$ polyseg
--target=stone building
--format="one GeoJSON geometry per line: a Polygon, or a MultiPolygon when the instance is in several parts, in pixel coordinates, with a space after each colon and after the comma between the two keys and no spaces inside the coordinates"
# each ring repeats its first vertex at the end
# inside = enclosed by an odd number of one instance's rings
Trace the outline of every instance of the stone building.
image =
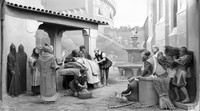
{"type": "Polygon", "coordinates": [[[193,84],[188,89],[191,97],[193,100],[192,102],[186,105],[181,105],[185,108],[199,108],[199,84],[200,78],[199,73],[200,59],[199,54],[200,56],[200,40],[199,36],[200,32],[200,23],[199,19],[200,15],[200,5],[199,0],[148,0],[148,39],[146,43],[148,51],[149,50],[151,50],[151,46],[155,44],[159,46],[162,51],[163,51],[165,45],[175,46],[176,47],[180,47],[184,46],[188,48],[190,50],[194,52],[195,59],[194,62],[193,76],[188,84],[193,84]]]}
{"type": "MultiPolygon", "coordinates": [[[[98,34],[99,33],[103,33],[104,27],[112,27],[114,23],[113,20],[113,19],[116,14],[116,4],[114,0],[58,0],[41,0],[42,4],[46,10],[47,9],[53,10],[55,11],[65,13],[69,13],[73,15],[78,15],[78,16],[91,18],[97,20],[104,21],[109,23],[110,24],[106,26],[104,25],[100,25],[98,26],[98,30],[91,29],[89,30],[86,29],[87,33],[90,33],[90,36],[83,36],[85,37],[83,42],[86,47],[86,49],[92,56],[94,55],[93,51],[96,47],[96,41],[98,34]],[[90,46],[92,47],[89,47],[90,46]]],[[[78,31],[76,35],[77,36],[82,36],[78,31]]],[[[69,34],[70,37],[70,31],[68,34],[69,34]]],[[[72,36],[74,35],[72,34],[71,34],[72,36]]]]}
{"type": "MultiPolygon", "coordinates": [[[[31,56],[33,48],[36,47],[36,40],[35,36],[38,29],[43,30],[47,33],[50,39],[50,43],[54,46],[54,54],[58,59],[61,59],[61,43],[62,33],[66,31],[78,30],[82,31],[86,29],[89,30],[93,30],[98,31],[98,25],[107,25],[109,23],[89,17],[84,17],[77,15],[72,15],[71,13],[63,12],[63,13],[49,9],[47,10],[43,5],[43,1],[39,0],[0,0],[1,7],[0,8],[1,25],[0,30],[0,57],[0,100],[3,100],[7,96],[6,89],[6,85],[7,63],[7,56],[10,50],[11,42],[18,48],[21,43],[24,47],[24,49],[29,58],[31,56]]],[[[88,47],[93,43],[87,37],[91,37],[92,33],[84,33],[85,41],[88,47]]],[[[27,88],[30,92],[30,75],[27,70],[27,88]]],[[[28,65],[27,68],[28,70],[28,65]]]]}

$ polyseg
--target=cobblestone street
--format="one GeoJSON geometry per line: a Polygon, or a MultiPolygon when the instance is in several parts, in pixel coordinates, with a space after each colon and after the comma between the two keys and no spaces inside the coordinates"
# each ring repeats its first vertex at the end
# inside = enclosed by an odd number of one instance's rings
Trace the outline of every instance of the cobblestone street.
{"type": "MultiPolygon", "coordinates": [[[[117,103],[116,99],[114,97],[114,92],[120,92],[126,88],[127,84],[126,78],[124,77],[119,77],[118,71],[116,69],[116,71],[110,73],[110,87],[106,86],[102,88],[99,88],[91,90],[93,94],[93,98],[89,99],[79,99],[74,97],[68,96],[64,96],[64,91],[59,92],[60,97],[58,99],[54,104],[42,104],[39,96],[20,95],[20,96],[15,98],[7,97],[7,101],[6,99],[2,104],[1,102],[1,111],[109,111],[156,111],[160,111],[158,107],[157,106],[153,107],[145,108],[137,108],[136,110],[132,105],[116,109],[109,109],[108,106],[111,105],[117,105],[121,104],[119,102],[117,103]]],[[[181,110],[176,110],[179,111],[181,110]]]]}

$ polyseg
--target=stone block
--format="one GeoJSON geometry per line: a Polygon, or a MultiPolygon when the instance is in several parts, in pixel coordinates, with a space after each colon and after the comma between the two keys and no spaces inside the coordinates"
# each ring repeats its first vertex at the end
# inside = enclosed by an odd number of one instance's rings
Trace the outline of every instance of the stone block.
{"type": "Polygon", "coordinates": [[[174,102],[174,105],[179,108],[186,110],[190,110],[195,108],[196,105],[193,103],[189,103],[185,104],[180,102],[174,102]]]}
{"type": "Polygon", "coordinates": [[[139,102],[143,104],[151,106],[156,105],[158,104],[159,100],[158,94],[156,92],[153,86],[152,82],[152,78],[146,77],[141,77],[139,80],[139,102]]]}

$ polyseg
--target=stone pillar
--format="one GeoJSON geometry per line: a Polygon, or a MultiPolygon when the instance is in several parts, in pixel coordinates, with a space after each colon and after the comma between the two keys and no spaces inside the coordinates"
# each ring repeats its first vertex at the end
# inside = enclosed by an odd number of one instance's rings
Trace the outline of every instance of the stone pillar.
{"type": "Polygon", "coordinates": [[[154,43],[155,45],[155,32],[154,34],[155,29],[156,17],[157,16],[156,13],[156,0],[148,0],[148,34],[149,32],[148,36],[148,40],[146,42],[147,46],[147,50],[151,50],[151,47],[154,43]]]}
{"type": "Polygon", "coordinates": [[[82,32],[84,39],[84,44],[86,48],[86,50],[93,58],[94,56],[94,49],[96,49],[96,39],[98,35],[98,31],[93,29],[84,29],[82,32]]]}
{"type": "MultiPolygon", "coordinates": [[[[169,32],[169,27],[170,29],[169,24],[169,4],[170,4],[169,0],[165,0],[164,3],[165,1],[165,12],[164,10],[165,16],[165,45],[169,45],[169,36],[168,38],[169,32]]],[[[163,48],[164,48],[164,47],[163,46],[163,48]]]]}
{"type": "MultiPolygon", "coordinates": [[[[62,58],[61,45],[62,33],[63,35],[64,30],[62,30],[58,28],[54,27],[56,28],[50,27],[52,28],[49,28],[45,30],[48,34],[50,39],[51,44],[54,48],[54,54],[56,58],[58,63],[61,63],[62,62],[62,58]]],[[[60,73],[56,72],[56,82],[57,90],[58,90],[62,89],[62,85],[63,77],[58,74],[60,73]]]]}
{"type": "Polygon", "coordinates": [[[84,45],[86,48],[86,50],[89,54],[89,47],[90,39],[89,35],[90,37],[89,33],[90,33],[88,29],[84,29],[83,31],[82,29],[82,35],[84,39],[84,45]]]}
{"type": "Polygon", "coordinates": [[[45,30],[48,34],[50,39],[51,44],[54,48],[54,54],[58,61],[59,62],[63,61],[62,60],[61,47],[61,41],[62,35],[64,31],[56,29],[52,29],[54,28],[45,30]]]}
{"type": "Polygon", "coordinates": [[[98,30],[90,29],[90,47],[89,52],[92,57],[94,57],[94,51],[96,48],[96,41],[98,34],[98,30]]]}

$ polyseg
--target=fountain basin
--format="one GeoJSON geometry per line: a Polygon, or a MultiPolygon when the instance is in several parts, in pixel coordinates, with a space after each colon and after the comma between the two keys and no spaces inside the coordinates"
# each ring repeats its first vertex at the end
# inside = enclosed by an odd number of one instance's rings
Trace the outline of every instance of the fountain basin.
{"type": "Polygon", "coordinates": [[[138,64],[128,63],[129,62],[125,63],[116,64],[115,67],[118,67],[119,72],[121,76],[132,77],[134,76],[135,77],[142,74],[141,73],[142,64],[138,64]]]}
{"type": "Polygon", "coordinates": [[[128,53],[128,62],[135,64],[142,64],[142,60],[141,53],[146,49],[142,48],[125,48],[124,51],[125,49],[128,53]]]}

